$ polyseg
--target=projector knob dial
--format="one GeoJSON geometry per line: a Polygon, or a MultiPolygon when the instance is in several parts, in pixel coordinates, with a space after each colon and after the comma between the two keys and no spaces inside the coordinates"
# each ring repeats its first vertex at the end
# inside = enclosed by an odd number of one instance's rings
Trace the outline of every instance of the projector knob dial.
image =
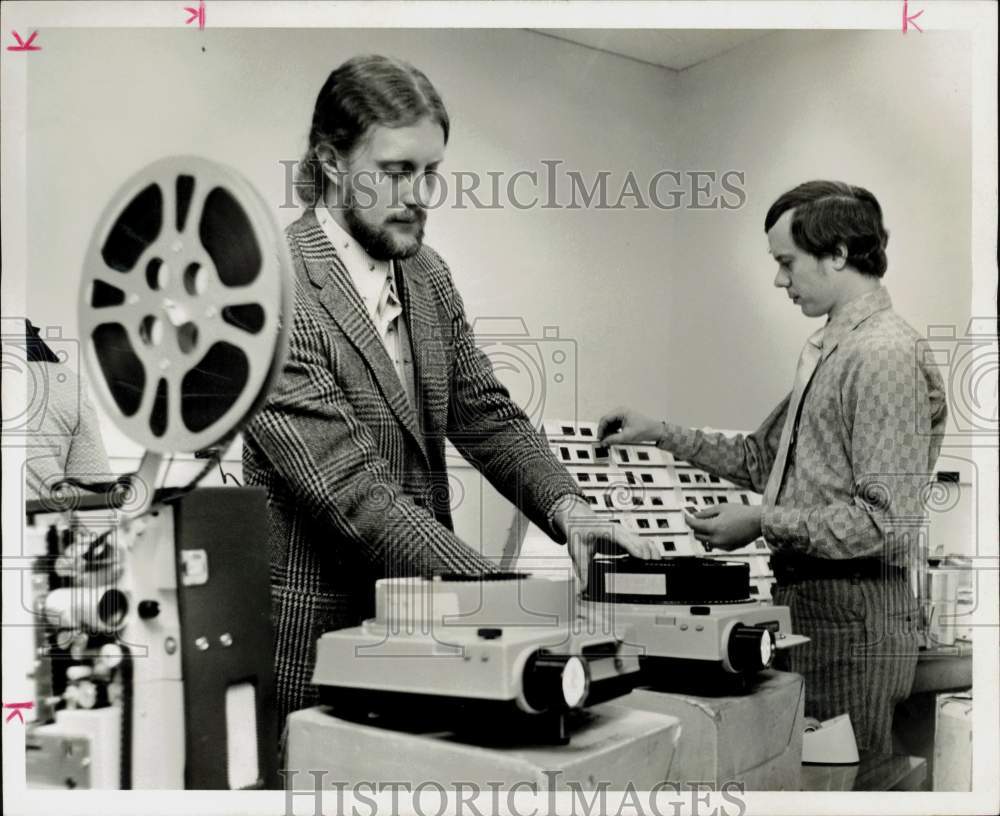
{"type": "Polygon", "coordinates": [[[771,665],[775,652],[775,643],[773,633],[769,630],[757,627],[741,626],[735,626],[730,633],[727,646],[728,663],[734,673],[751,673],[763,670],[771,665]]]}
{"type": "Polygon", "coordinates": [[[528,659],[523,676],[523,690],[525,701],[537,712],[552,710],[567,710],[581,707],[588,696],[590,678],[589,667],[586,661],[576,655],[559,655],[537,652],[528,659]]]}
{"type": "Polygon", "coordinates": [[[81,709],[93,709],[96,705],[98,701],[98,688],[94,683],[88,680],[83,680],[77,684],[77,703],[81,709]]]}

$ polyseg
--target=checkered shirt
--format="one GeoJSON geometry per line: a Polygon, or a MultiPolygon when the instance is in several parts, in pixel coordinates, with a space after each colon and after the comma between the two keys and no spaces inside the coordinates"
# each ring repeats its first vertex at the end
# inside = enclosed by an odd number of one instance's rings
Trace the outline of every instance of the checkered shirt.
{"type": "MultiPolygon", "coordinates": [[[[919,530],[926,521],[923,500],[941,445],[947,412],[942,378],[936,368],[916,356],[917,333],[892,310],[889,293],[881,287],[846,304],[830,317],[824,335],[821,359],[803,398],[799,420],[792,439],[786,473],[775,503],[762,509],[763,535],[775,554],[835,559],[882,558],[890,565],[907,567],[919,530]]],[[[732,437],[671,426],[659,444],[680,458],[744,486],[763,492],[776,456],[789,402],[787,396],[752,434],[732,437]]]]}

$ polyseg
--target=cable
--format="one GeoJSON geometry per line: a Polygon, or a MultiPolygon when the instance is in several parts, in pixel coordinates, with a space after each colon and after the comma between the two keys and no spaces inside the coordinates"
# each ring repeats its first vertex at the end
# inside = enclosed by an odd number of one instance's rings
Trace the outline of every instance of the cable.
{"type": "Polygon", "coordinates": [[[167,479],[170,469],[174,461],[175,454],[171,454],[161,480],[161,489],[166,487],[167,479]]]}
{"type": "Polygon", "coordinates": [[[216,457],[216,461],[218,465],[219,472],[223,480],[223,484],[225,486],[230,478],[234,482],[236,486],[242,486],[238,478],[231,474],[227,473],[223,470],[221,457],[216,457]]]}

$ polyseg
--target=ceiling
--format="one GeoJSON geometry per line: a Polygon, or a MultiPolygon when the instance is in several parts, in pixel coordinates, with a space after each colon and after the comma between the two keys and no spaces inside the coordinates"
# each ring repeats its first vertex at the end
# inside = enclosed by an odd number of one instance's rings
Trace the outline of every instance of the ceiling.
{"type": "Polygon", "coordinates": [[[744,30],[740,29],[531,29],[538,33],[674,70],[680,71],[771,33],[769,29],[744,30]]]}

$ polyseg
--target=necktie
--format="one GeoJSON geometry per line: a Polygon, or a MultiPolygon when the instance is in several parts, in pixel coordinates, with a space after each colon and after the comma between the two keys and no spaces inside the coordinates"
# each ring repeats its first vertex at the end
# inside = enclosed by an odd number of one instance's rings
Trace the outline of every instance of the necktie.
{"type": "Polygon", "coordinates": [[[398,377],[412,404],[414,403],[414,385],[408,367],[412,365],[410,361],[408,347],[409,339],[402,321],[402,306],[396,291],[391,263],[377,303],[373,318],[384,345],[391,358],[398,377]]]}
{"type": "Polygon", "coordinates": [[[384,342],[387,334],[396,319],[402,312],[401,305],[397,297],[391,273],[386,276],[375,310],[374,321],[384,342]]]}
{"type": "Polygon", "coordinates": [[[797,424],[803,396],[821,358],[824,327],[810,336],[804,346],[799,359],[793,388],[776,456],[763,496],[763,505],[774,505],[783,482],[792,437],[797,424]]]}

